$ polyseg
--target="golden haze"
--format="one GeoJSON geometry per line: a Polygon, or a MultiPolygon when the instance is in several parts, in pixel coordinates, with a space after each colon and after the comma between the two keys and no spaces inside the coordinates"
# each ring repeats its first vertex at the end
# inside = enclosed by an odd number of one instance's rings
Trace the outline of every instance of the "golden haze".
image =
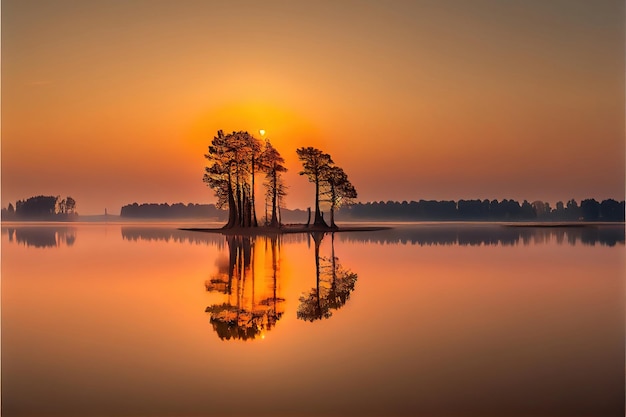
{"type": "Polygon", "coordinates": [[[552,202],[574,198],[624,198],[624,6],[622,2],[536,1],[513,3],[495,1],[400,2],[389,5],[373,2],[258,3],[88,2],[3,1],[2,15],[2,205],[37,194],[72,195],[82,214],[113,212],[131,202],[214,202],[214,197],[201,181],[206,147],[217,130],[247,130],[256,134],[261,128],[287,160],[288,207],[312,206],[312,186],[296,174],[300,168],[294,150],[300,146],[316,146],[331,154],[349,175],[363,201],[480,198],[542,199],[552,202]]]}

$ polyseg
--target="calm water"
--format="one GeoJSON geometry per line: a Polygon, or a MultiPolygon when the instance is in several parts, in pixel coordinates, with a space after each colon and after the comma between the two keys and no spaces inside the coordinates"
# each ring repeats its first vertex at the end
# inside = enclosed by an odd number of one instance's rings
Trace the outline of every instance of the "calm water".
{"type": "Polygon", "coordinates": [[[179,231],[173,226],[86,225],[52,226],[2,225],[2,416],[51,416],[501,416],[624,416],[624,293],[625,259],[623,226],[582,228],[518,228],[495,225],[447,225],[398,225],[392,230],[316,236],[286,235],[279,238],[228,238],[218,235],[179,231]]]}

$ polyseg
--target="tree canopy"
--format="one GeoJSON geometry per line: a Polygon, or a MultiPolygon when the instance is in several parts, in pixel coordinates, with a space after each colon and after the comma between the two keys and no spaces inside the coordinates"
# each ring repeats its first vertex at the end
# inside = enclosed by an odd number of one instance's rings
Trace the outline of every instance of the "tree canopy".
{"type": "Polygon", "coordinates": [[[357,197],[357,193],[355,188],[348,179],[347,175],[342,168],[335,166],[331,156],[316,148],[310,147],[303,147],[296,150],[297,154],[303,165],[303,169],[299,175],[306,175],[309,181],[315,183],[315,210],[314,225],[320,227],[328,227],[324,219],[320,209],[320,201],[326,201],[330,203],[330,228],[336,228],[334,221],[334,211],[343,204],[352,202],[357,197]]]}

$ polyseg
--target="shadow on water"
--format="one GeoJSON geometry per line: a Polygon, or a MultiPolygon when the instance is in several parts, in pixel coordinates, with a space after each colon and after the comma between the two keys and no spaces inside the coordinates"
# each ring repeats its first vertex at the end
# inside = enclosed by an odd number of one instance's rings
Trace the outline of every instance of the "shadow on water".
{"type": "Polygon", "coordinates": [[[225,300],[221,303],[208,306],[204,312],[210,313],[210,322],[221,340],[237,339],[250,340],[258,337],[263,338],[266,332],[271,330],[284,313],[284,299],[279,294],[280,255],[281,237],[227,236],[228,254],[228,262],[218,262],[218,272],[205,283],[206,291],[224,294],[225,300]],[[265,262],[264,275],[260,277],[256,275],[258,264],[255,254],[263,249],[265,262]]]}
{"type": "Polygon", "coordinates": [[[35,248],[52,248],[64,246],[72,247],[76,240],[76,228],[64,226],[56,227],[39,227],[27,226],[23,227],[17,226],[15,227],[2,227],[2,235],[7,234],[8,238],[8,242],[35,248]]]}
{"type": "Polygon", "coordinates": [[[499,225],[463,225],[431,224],[433,225],[417,225],[403,226],[392,229],[378,231],[340,234],[340,240],[348,242],[362,242],[380,244],[407,244],[423,246],[436,245],[456,245],[463,246],[496,245],[507,246],[552,243],[573,245],[580,244],[613,246],[625,243],[625,230],[623,225],[604,225],[580,227],[506,227],[499,225]]]}
{"type": "Polygon", "coordinates": [[[331,317],[334,311],[340,308],[350,299],[350,294],[354,291],[357,275],[343,267],[335,255],[334,245],[335,233],[331,233],[331,254],[330,258],[319,256],[321,242],[326,234],[318,232],[311,234],[314,241],[315,251],[316,287],[311,289],[308,293],[301,296],[297,312],[297,317],[302,320],[313,321],[331,317]]]}

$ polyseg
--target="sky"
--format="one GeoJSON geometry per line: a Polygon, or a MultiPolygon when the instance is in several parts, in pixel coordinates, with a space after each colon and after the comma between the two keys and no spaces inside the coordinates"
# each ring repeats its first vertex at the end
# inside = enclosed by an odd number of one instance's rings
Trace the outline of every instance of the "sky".
{"type": "Polygon", "coordinates": [[[212,203],[217,199],[202,181],[207,147],[217,131],[246,130],[258,136],[261,128],[286,160],[287,208],[306,208],[314,205],[314,186],[301,176],[295,149],[314,145],[331,155],[357,188],[359,201],[491,199],[542,200],[554,203],[574,198],[625,199],[624,66],[626,15],[624,1],[530,0],[286,1],[171,1],[145,0],[69,1],[1,0],[1,206],[36,195],[73,196],[80,214],[119,213],[121,206],[135,202],[212,203]]]}

